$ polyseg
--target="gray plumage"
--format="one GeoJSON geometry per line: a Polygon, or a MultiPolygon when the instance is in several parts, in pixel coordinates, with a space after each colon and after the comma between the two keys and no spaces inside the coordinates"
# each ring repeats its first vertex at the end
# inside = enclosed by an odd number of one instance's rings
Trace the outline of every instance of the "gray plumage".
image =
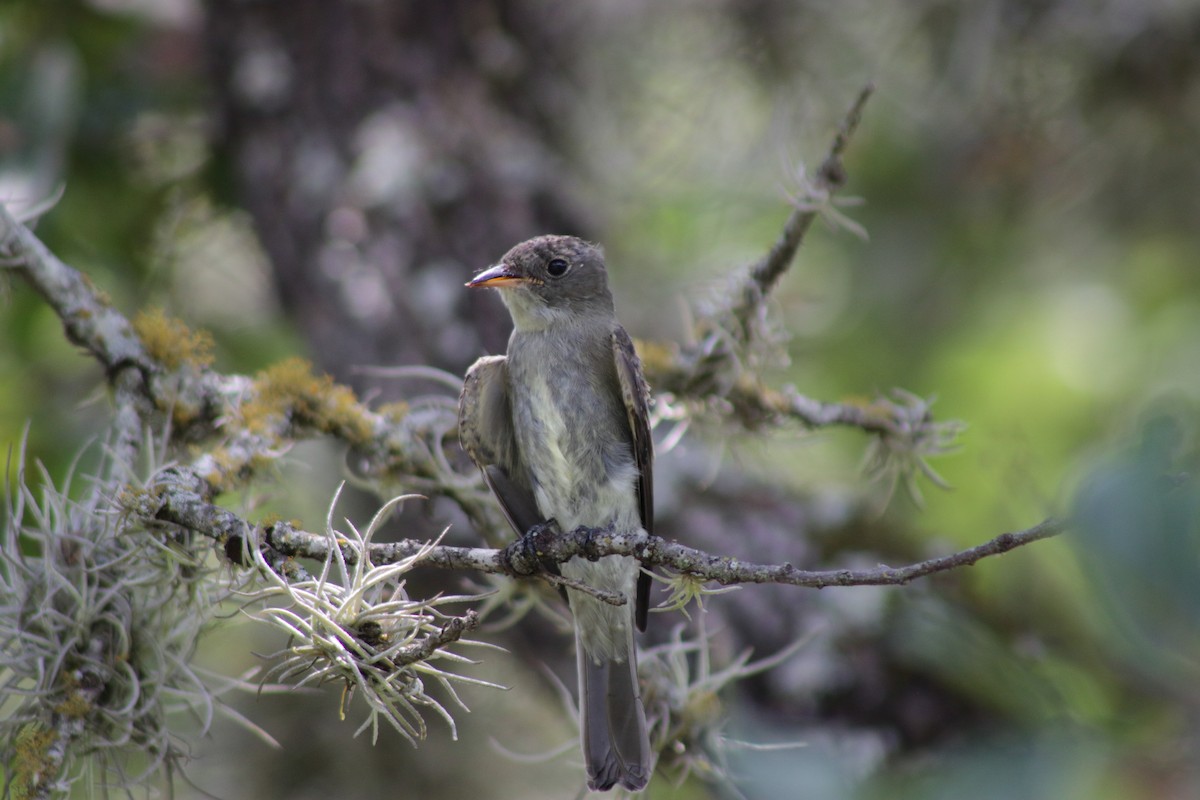
{"type": "MultiPolygon", "coordinates": [[[[600,249],[574,237],[543,236],[515,246],[497,265],[476,276],[468,285],[497,287],[515,322],[506,357],[481,357],[467,372],[459,410],[460,438],[518,533],[553,518],[561,530],[612,525],[618,531],[652,530],[652,450],[648,413],[648,391],[630,338],[616,320],[600,249]]],[[[631,602],[617,607],[580,592],[567,591],[575,622],[580,688],[581,734],[590,788],[604,790],[618,785],[638,791],[648,782],[653,766],[637,678],[633,627],[645,628],[649,580],[632,557],[608,556],[593,562],[578,558],[561,565],[563,575],[595,587],[624,594],[631,602]]]]}

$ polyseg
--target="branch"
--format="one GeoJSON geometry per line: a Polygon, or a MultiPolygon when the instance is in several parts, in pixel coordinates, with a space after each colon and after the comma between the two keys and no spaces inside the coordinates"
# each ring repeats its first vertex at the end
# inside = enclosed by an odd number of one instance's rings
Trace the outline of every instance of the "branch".
{"type": "Polygon", "coordinates": [[[284,361],[253,376],[220,373],[203,358],[179,359],[178,352],[195,349],[183,324],[154,318],[140,327],[118,312],[83,275],[61,261],[0,203],[0,267],[26,279],[60,316],[68,339],[97,359],[115,390],[116,443],[111,448],[124,463],[134,463],[143,428],[168,429],[174,444],[209,442],[188,466],[208,485],[200,495],[206,501],[225,491],[238,489],[300,440],[330,436],[351,446],[348,463],[356,481],[387,497],[395,484],[429,495],[444,495],[456,501],[485,540],[500,543],[509,532],[473,465],[459,470],[444,449],[456,438],[457,420],[454,402],[396,405],[374,410],[359,402],[351,390],[311,371],[309,364],[298,359],[284,361]]]}
{"type": "Polygon", "coordinates": [[[110,379],[120,370],[131,367],[145,373],[153,372],[156,366],[134,333],[129,321],[97,294],[92,284],[80,273],[62,262],[0,203],[0,257],[4,262],[4,268],[13,269],[22,275],[56,312],[63,323],[67,338],[73,343],[88,350],[104,367],[110,379]]]}
{"type": "Polygon", "coordinates": [[[899,417],[903,416],[894,404],[884,398],[877,398],[871,402],[847,403],[826,402],[803,395],[792,386],[774,389],[760,383],[752,376],[745,374],[717,396],[709,395],[695,385],[696,370],[676,353],[662,359],[655,351],[655,345],[640,343],[639,351],[660,395],[667,395],[665,403],[700,402],[710,406],[716,400],[723,408],[718,411],[749,430],[757,430],[791,421],[811,430],[833,426],[852,427],[868,433],[894,435],[900,434],[899,417]]]}
{"type": "Polygon", "coordinates": [[[765,367],[786,365],[785,333],[768,319],[766,298],[792,263],[814,219],[822,215],[854,231],[860,228],[837,212],[833,196],[848,180],[841,159],[859,125],[866,102],[875,90],[872,84],[865,85],[845,115],[816,174],[811,180],[801,174],[802,191],[777,240],[730,293],[731,298],[697,319],[693,343],[683,347],[641,342],[639,348],[648,377],[658,392],[657,416],[685,424],[695,417],[714,417],[752,431],[794,422],[808,429],[836,426],[854,427],[874,436],[866,460],[870,476],[886,482],[888,498],[901,483],[918,505],[921,501],[918,479],[923,476],[942,488],[946,485],[926,460],[957,450],[956,438],[966,426],[954,420],[937,421],[929,411],[933,401],[899,389],[863,402],[830,403],[805,396],[793,387],[771,388],[760,377],[765,367]]]}
{"type": "MultiPolygon", "coordinates": [[[[413,540],[369,545],[371,563],[382,566],[410,558],[425,550],[419,563],[423,566],[522,577],[546,575],[546,565],[559,564],[577,556],[592,560],[611,555],[635,556],[645,568],[666,567],[699,579],[723,584],[768,583],[812,588],[865,585],[902,585],[929,575],[958,568],[1064,532],[1068,523],[1051,518],[1025,530],[1001,534],[986,543],[946,556],[896,568],[884,566],[868,570],[801,570],[790,564],[759,564],[706,552],[642,532],[621,534],[610,530],[581,527],[569,532],[559,532],[554,525],[538,526],[505,548],[475,548],[428,544],[413,540]]],[[[207,503],[183,481],[172,480],[145,494],[138,503],[127,504],[125,509],[149,521],[167,521],[209,537],[224,545],[227,554],[240,552],[244,541],[256,541],[276,556],[324,561],[330,554],[330,537],[297,529],[288,523],[256,526],[219,507],[207,503]]],[[[342,542],[341,555],[349,565],[357,562],[361,555],[349,542],[342,542]]]]}
{"type": "MultiPolygon", "coordinates": [[[[743,292],[743,304],[754,304],[771,292],[780,278],[790,266],[811,224],[821,211],[820,203],[799,202],[790,215],[779,238],[770,249],[752,268],[749,276],[753,286],[743,292]]],[[[875,89],[874,83],[868,83],[861,90],[858,96],[840,123],[831,146],[814,180],[808,187],[808,194],[820,202],[827,200],[829,195],[843,186],[847,179],[841,158],[861,119],[863,108],[875,89]]]]}
{"type": "Polygon", "coordinates": [[[730,300],[698,318],[694,343],[682,348],[649,344],[639,348],[651,383],[660,392],[668,393],[676,400],[702,404],[706,409],[731,418],[750,429],[791,419],[811,428],[848,424],[876,434],[895,434],[893,420],[899,410],[891,408],[886,401],[875,401],[871,407],[826,403],[802,396],[792,388],[778,391],[764,387],[756,374],[764,362],[784,360],[769,351],[780,342],[768,329],[765,300],[792,263],[814,219],[831,211],[833,194],[847,182],[842,157],[862,117],[863,110],[875,87],[870,83],[863,88],[841,122],[814,179],[803,179],[803,190],[777,239],[730,294],[730,300]]]}
{"type": "MultiPolygon", "coordinates": [[[[209,501],[204,480],[191,469],[171,467],[160,472],[152,489],[142,492],[127,492],[121,499],[123,510],[135,516],[146,525],[169,523],[210,538],[223,548],[226,559],[240,566],[250,566],[252,561],[244,552],[249,542],[259,541],[264,560],[273,571],[288,581],[307,580],[310,574],[294,558],[305,558],[324,562],[330,555],[330,537],[297,529],[288,521],[256,525],[209,501]]],[[[518,552],[512,547],[499,549],[440,546],[429,548],[420,558],[423,565],[447,569],[511,575],[515,577],[538,577],[554,585],[586,593],[611,604],[621,605],[627,602],[623,596],[545,570],[535,554],[518,552]]],[[[371,562],[378,565],[390,564],[419,555],[428,543],[407,539],[398,542],[370,545],[371,562]]],[[[339,541],[342,557],[347,564],[357,564],[362,554],[349,542],[339,541]]]]}
{"type": "Polygon", "coordinates": [[[452,644],[461,640],[464,634],[478,628],[481,623],[480,615],[474,609],[468,609],[463,616],[450,618],[438,631],[426,635],[413,643],[397,649],[389,660],[398,667],[430,660],[434,654],[452,644]]]}
{"type": "MultiPolygon", "coordinates": [[[[902,585],[929,575],[971,565],[986,557],[998,555],[1033,542],[1059,535],[1067,530],[1067,523],[1051,518],[1025,530],[1001,534],[986,543],[949,555],[897,568],[883,566],[870,570],[800,570],[790,564],[758,564],[724,556],[715,555],[644,533],[616,533],[603,529],[580,528],[566,534],[552,534],[536,542],[537,553],[544,560],[559,563],[579,555],[592,560],[608,555],[624,555],[637,557],[645,567],[668,567],[696,578],[724,584],[769,583],[821,589],[829,586],[902,585]]],[[[512,558],[503,556],[500,560],[505,572],[512,558]]],[[[510,547],[528,548],[529,544],[522,541],[510,547]]]]}

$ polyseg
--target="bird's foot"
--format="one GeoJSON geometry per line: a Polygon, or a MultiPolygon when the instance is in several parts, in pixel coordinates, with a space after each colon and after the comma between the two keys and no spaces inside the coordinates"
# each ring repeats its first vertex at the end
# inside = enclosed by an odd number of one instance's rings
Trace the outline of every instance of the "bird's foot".
{"type": "Polygon", "coordinates": [[[545,572],[548,568],[544,554],[553,538],[558,536],[558,524],[553,518],[536,524],[505,548],[505,559],[514,574],[526,576],[545,572]]]}

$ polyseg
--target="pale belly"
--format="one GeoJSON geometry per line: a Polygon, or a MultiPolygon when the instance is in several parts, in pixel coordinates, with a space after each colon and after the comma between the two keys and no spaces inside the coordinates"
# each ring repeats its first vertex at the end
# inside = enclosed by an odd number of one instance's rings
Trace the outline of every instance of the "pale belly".
{"type": "Polygon", "coordinates": [[[607,440],[594,432],[595,420],[582,417],[574,409],[565,413],[557,387],[536,378],[529,388],[530,399],[518,402],[517,435],[524,458],[530,470],[538,508],[545,516],[556,519],[563,530],[571,530],[578,526],[601,527],[612,525],[618,530],[627,531],[641,529],[636,486],[637,471],[627,444],[607,440]]]}
{"type": "MultiPolygon", "coordinates": [[[[615,531],[633,532],[641,529],[636,486],[637,472],[627,445],[603,444],[603,437],[590,434],[584,427],[595,422],[563,409],[552,385],[536,379],[530,383],[527,404],[517,403],[517,437],[532,478],[538,510],[546,517],[556,519],[561,530],[569,531],[581,526],[601,528],[611,525],[615,531]]],[[[625,595],[627,604],[616,606],[577,591],[568,591],[580,641],[590,658],[623,661],[632,646],[633,603],[638,564],[633,557],[609,556],[594,562],[575,557],[561,567],[563,575],[591,586],[625,595]]]]}

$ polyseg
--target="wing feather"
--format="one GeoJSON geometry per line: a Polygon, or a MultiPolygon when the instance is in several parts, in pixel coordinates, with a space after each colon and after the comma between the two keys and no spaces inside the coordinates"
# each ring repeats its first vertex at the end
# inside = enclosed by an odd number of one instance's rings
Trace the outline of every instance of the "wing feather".
{"type": "MultiPolygon", "coordinates": [[[[648,533],[654,533],[653,506],[653,444],[650,427],[650,391],[644,378],[641,364],[630,336],[618,325],[612,333],[612,349],[630,430],[634,457],[639,476],[637,484],[640,515],[643,528],[648,533]]],[[[646,630],[651,576],[642,571],[638,578],[635,612],[635,620],[639,630],[646,630]]]]}
{"type": "Polygon", "coordinates": [[[505,356],[486,356],[477,360],[467,372],[459,402],[459,435],[461,445],[482,472],[489,487],[498,500],[507,519],[520,536],[535,525],[544,521],[537,509],[536,502],[526,471],[522,467],[513,429],[507,363],[505,356]]]}

